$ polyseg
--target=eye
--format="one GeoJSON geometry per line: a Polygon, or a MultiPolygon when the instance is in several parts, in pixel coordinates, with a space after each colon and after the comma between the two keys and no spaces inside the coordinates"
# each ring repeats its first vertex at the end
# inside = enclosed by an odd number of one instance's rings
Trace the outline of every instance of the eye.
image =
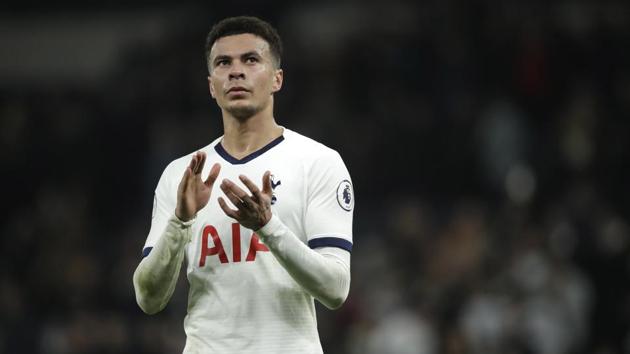
{"type": "Polygon", "coordinates": [[[258,62],[258,58],[254,57],[255,56],[251,56],[246,58],[245,62],[249,64],[256,63],[258,62]]]}
{"type": "Polygon", "coordinates": [[[225,59],[221,59],[217,61],[215,65],[218,66],[224,66],[229,64],[229,60],[225,59]]]}

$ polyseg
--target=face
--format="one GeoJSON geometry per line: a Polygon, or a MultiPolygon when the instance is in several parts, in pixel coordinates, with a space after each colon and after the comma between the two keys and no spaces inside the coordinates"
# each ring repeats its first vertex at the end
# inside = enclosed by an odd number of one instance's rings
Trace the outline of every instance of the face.
{"type": "Polygon", "coordinates": [[[270,51],[269,44],[263,39],[252,34],[239,34],[220,38],[213,45],[210,52],[210,76],[208,77],[210,93],[222,110],[226,111],[238,119],[246,119],[268,107],[273,101],[273,93],[279,91],[282,85],[283,74],[281,70],[275,68],[273,57],[270,51]]]}

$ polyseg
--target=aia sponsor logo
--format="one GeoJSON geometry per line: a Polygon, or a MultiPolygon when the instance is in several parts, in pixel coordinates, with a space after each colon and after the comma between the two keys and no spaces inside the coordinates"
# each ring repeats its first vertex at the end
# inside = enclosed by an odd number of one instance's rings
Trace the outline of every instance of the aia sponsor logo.
{"type": "MultiPolygon", "coordinates": [[[[223,265],[230,262],[224,248],[220,237],[216,229],[213,225],[205,225],[202,230],[200,250],[199,267],[205,267],[207,257],[212,256],[217,256],[223,265]]],[[[241,262],[242,255],[241,246],[241,238],[240,225],[237,223],[232,223],[232,262],[241,262]]],[[[269,252],[268,247],[261,243],[258,235],[254,232],[251,237],[245,261],[250,262],[255,261],[257,252],[269,252]]]]}

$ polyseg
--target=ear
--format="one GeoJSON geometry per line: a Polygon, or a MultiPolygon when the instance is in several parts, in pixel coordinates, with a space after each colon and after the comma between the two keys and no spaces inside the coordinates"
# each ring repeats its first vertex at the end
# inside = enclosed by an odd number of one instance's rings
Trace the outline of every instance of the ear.
{"type": "Polygon", "coordinates": [[[215,92],[212,83],[212,79],[210,75],[206,78],[208,79],[209,90],[212,98],[216,98],[215,96],[215,92]]]}
{"type": "Polygon", "coordinates": [[[272,87],[272,93],[278,92],[281,89],[283,81],[283,71],[282,69],[278,69],[276,70],[275,70],[272,87]]]}

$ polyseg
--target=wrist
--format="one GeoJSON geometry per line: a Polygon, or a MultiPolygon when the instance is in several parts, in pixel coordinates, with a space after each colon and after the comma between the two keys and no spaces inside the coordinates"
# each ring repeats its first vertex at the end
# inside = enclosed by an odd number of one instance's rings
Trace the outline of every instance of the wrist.
{"type": "Polygon", "coordinates": [[[191,216],[192,215],[186,215],[186,213],[184,213],[178,208],[176,208],[175,211],[174,216],[180,221],[184,223],[185,223],[196,218],[196,214],[191,216]]]}
{"type": "Polygon", "coordinates": [[[266,215],[263,218],[260,222],[258,226],[254,228],[254,231],[259,230],[265,227],[271,220],[274,214],[270,213],[266,215]]]}
{"type": "Polygon", "coordinates": [[[183,245],[191,241],[192,235],[192,226],[195,222],[196,218],[187,221],[183,221],[174,214],[172,214],[168,221],[166,229],[164,233],[164,239],[168,248],[174,249],[183,245]]]}
{"type": "Polygon", "coordinates": [[[171,221],[180,228],[187,228],[193,225],[196,220],[196,215],[195,215],[187,220],[185,220],[179,217],[176,211],[170,219],[170,221],[171,221]]]}
{"type": "Polygon", "coordinates": [[[255,230],[256,234],[264,238],[275,233],[284,226],[280,220],[276,215],[272,214],[268,221],[262,226],[257,230],[255,230]]]}

